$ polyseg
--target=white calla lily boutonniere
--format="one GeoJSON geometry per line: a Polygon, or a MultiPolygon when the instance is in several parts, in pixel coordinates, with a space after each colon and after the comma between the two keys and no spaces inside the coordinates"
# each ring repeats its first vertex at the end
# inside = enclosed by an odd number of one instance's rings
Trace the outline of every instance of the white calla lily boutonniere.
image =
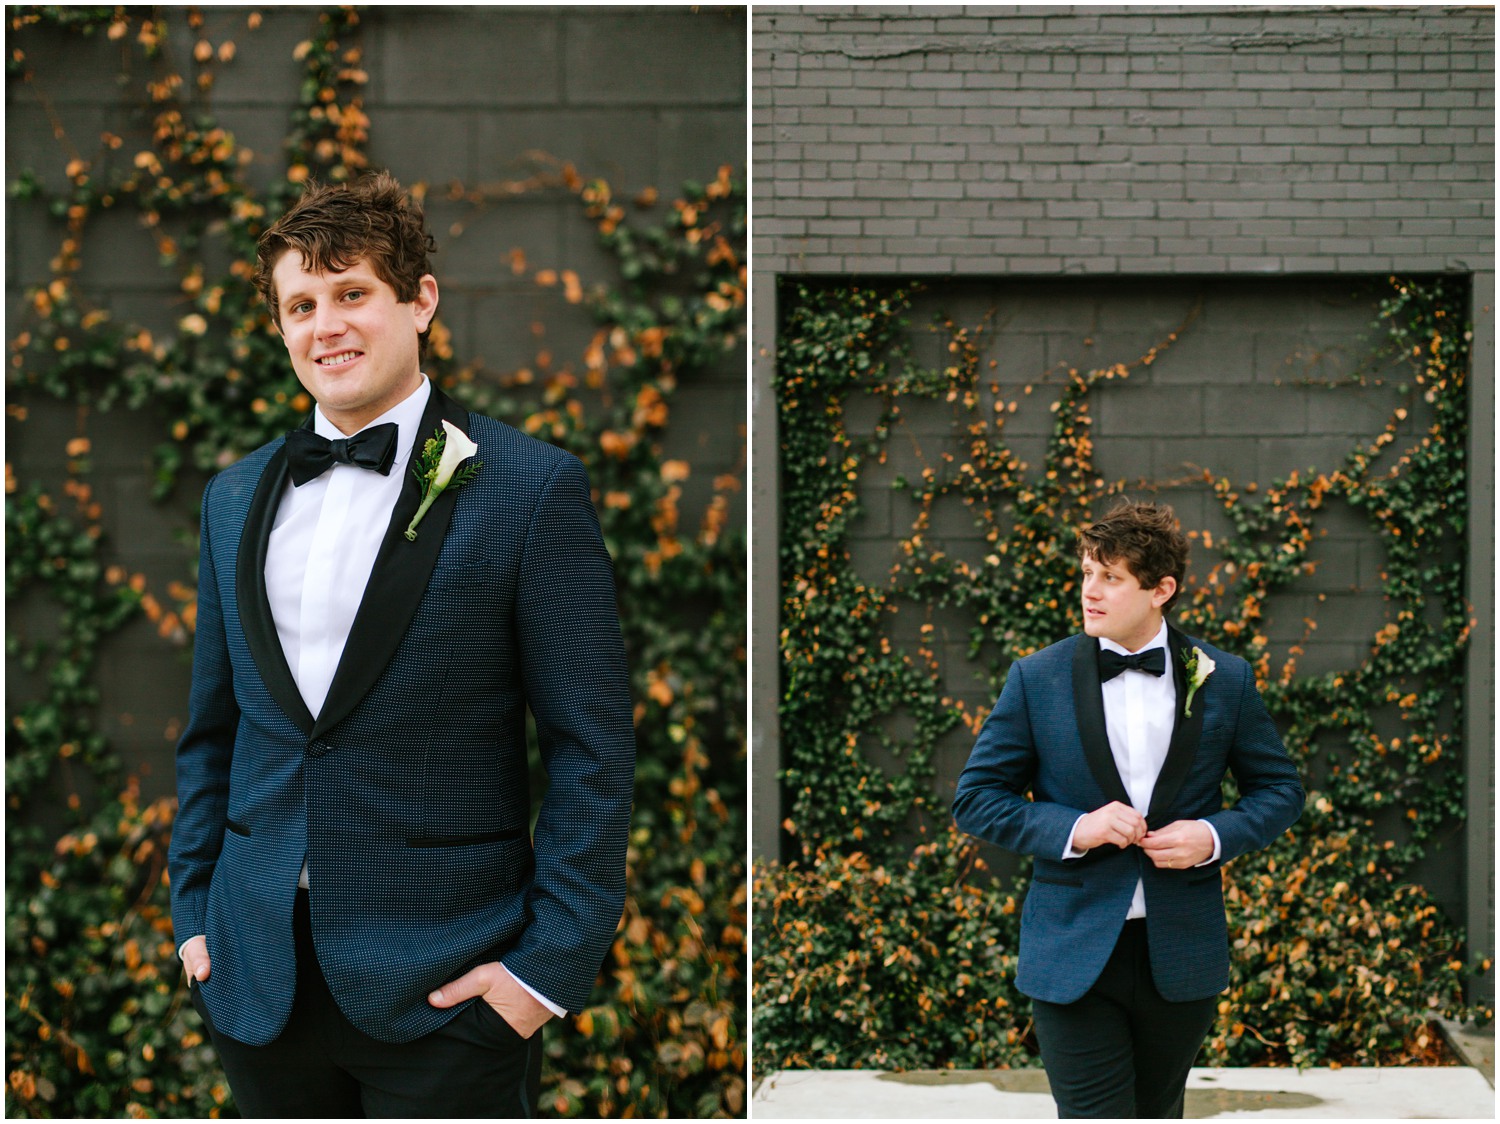
{"type": "Polygon", "coordinates": [[[437,497],[450,487],[456,488],[472,479],[483,465],[478,461],[460,468],[460,464],[475,454],[479,448],[465,433],[447,420],[442,420],[442,429],[426,442],[413,472],[424,485],[420,506],[405,532],[406,539],[413,542],[417,536],[416,527],[437,497]]]}
{"type": "Polygon", "coordinates": [[[1186,717],[1191,717],[1191,707],[1194,695],[1216,668],[1215,662],[1200,648],[1195,647],[1183,652],[1188,682],[1188,692],[1184,712],[1186,717]]]}

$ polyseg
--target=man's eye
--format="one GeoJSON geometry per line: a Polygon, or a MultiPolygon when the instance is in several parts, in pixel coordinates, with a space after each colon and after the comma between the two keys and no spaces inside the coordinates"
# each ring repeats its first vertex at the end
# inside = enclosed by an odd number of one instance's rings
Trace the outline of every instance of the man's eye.
{"type": "Polygon", "coordinates": [[[344,295],[344,299],[349,300],[356,300],[361,298],[364,294],[363,290],[356,290],[348,290],[344,295]]]}
{"type": "Polygon", "coordinates": [[[296,314],[305,314],[311,310],[312,306],[310,302],[298,302],[292,306],[291,311],[296,314]]]}

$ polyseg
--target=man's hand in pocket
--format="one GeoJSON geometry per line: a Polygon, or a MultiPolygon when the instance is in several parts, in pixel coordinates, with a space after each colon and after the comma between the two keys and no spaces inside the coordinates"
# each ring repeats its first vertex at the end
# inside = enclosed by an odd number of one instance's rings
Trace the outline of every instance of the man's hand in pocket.
{"type": "Polygon", "coordinates": [[[454,1006],[472,997],[481,996],[522,1038],[529,1038],[547,1021],[553,1017],[552,1013],[521,986],[504,966],[497,961],[480,965],[431,993],[428,1000],[433,1006],[443,1008],[454,1006]]]}

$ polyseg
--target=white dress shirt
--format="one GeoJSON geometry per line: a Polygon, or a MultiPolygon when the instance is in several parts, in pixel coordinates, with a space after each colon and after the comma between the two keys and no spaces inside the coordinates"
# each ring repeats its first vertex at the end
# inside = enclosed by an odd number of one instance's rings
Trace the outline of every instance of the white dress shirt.
{"type": "MultiPolygon", "coordinates": [[[[1114,763],[1134,809],[1144,817],[1148,811],[1156,782],[1168,754],[1176,715],[1176,692],[1171,653],[1166,651],[1167,669],[1161,677],[1129,668],[1101,685],[1107,734],[1114,763]]],[[[1126,919],[1145,917],[1146,913],[1143,883],[1138,879],[1126,919]]],[[[1168,628],[1164,619],[1155,638],[1138,651],[1167,647],[1168,628]]],[[[1126,655],[1134,654],[1111,639],[1100,638],[1100,649],[1126,655]]],[[[1213,854],[1199,866],[1216,861],[1221,850],[1217,833],[1207,821],[1202,821],[1209,829],[1214,842],[1213,854]]],[[[1074,850],[1071,831],[1062,858],[1077,858],[1087,853],[1074,850]]]]}
{"type": "MultiPolygon", "coordinates": [[[[424,374],[420,385],[410,396],[363,428],[393,422],[398,428],[395,459],[387,476],[359,466],[337,463],[316,478],[297,487],[288,479],[273,522],[265,564],[267,595],[280,644],[297,687],[310,713],[316,718],[323,706],[410,465],[410,457],[432,388],[424,374]]],[[[314,408],[314,432],[330,440],[347,437],[324,416],[320,408],[314,408]]],[[[558,1017],[567,1012],[510,973],[522,987],[558,1017]]],[[[305,857],[298,886],[309,889],[309,869],[305,857]]]]}
{"type": "MultiPolygon", "coordinates": [[[[324,703],[407,472],[416,432],[430,396],[430,384],[425,378],[410,396],[364,428],[393,421],[398,427],[395,459],[387,476],[362,467],[338,463],[298,488],[288,479],[277,510],[266,556],[265,575],[268,598],[280,643],[293,677],[310,714],[317,717],[324,703]]],[[[314,408],[314,431],[320,436],[335,440],[346,436],[314,408]]]]}

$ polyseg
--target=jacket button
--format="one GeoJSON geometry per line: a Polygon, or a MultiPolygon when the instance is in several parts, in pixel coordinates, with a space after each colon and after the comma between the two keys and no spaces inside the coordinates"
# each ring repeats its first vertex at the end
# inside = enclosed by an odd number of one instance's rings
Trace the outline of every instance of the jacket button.
{"type": "Polygon", "coordinates": [[[309,743],[306,751],[309,756],[315,757],[319,757],[324,755],[331,751],[332,747],[329,743],[321,739],[316,739],[309,743]]]}

